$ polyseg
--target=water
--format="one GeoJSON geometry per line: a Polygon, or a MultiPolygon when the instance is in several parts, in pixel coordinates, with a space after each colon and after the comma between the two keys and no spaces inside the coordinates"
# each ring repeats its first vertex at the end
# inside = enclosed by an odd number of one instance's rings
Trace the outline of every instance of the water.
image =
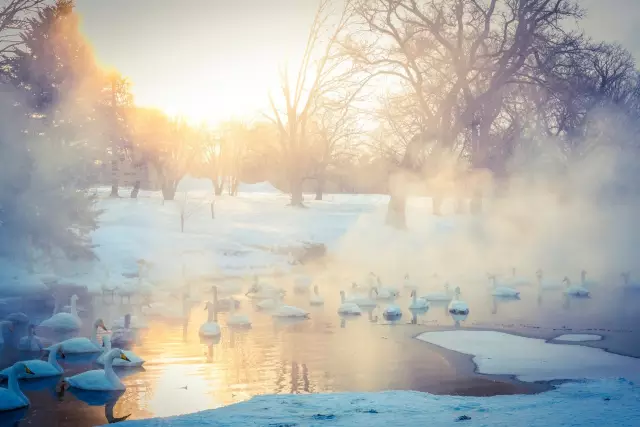
{"type": "MultiPolygon", "coordinates": [[[[418,333],[437,328],[455,328],[456,320],[446,312],[446,305],[434,305],[425,313],[412,313],[407,310],[408,297],[404,296],[396,301],[404,310],[402,319],[394,322],[385,321],[381,315],[384,304],[358,318],[343,318],[337,315],[338,291],[326,284],[323,288],[326,302],[324,307],[309,307],[307,296],[293,295],[287,297],[286,302],[310,310],[310,320],[289,321],[273,320],[270,315],[255,310],[250,301],[243,299],[240,311],[249,315],[253,323],[251,330],[232,330],[224,327],[220,342],[203,342],[198,336],[199,325],[207,319],[203,304],[194,304],[189,312],[188,321],[149,319],[149,329],[141,332],[132,350],[147,361],[142,369],[130,371],[118,370],[128,388],[124,393],[108,395],[70,390],[60,393],[56,388],[57,379],[23,383],[23,389],[32,403],[27,410],[0,416],[0,425],[17,425],[50,426],[93,426],[121,420],[184,414],[239,402],[257,394],[274,393],[302,393],[407,389],[452,394],[486,394],[524,392],[532,390],[507,380],[498,383],[474,373],[465,358],[444,352],[412,338],[418,333]]],[[[469,303],[472,313],[465,319],[456,319],[459,327],[508,330],[548,338],[562,333],[587,331],[607,336],[606,341],[589,344],[605,346],[618,352],[638,355],[640,340],[636,329],[640,293],[609,287],[593,289],[593,298],[565,300],[559,290],[539,293],[536,287],[523,287],[520,301],[503,301],[491,299],[486,285],[466,286],[462,298],[469,303]]],[[[116,303],[101,302],[87,314],[86,325],[98,315],[107,321],[131,309],[116,303]]],[[[96,356],[68,356],[62,363],[66,375],[98,368],[92,363],[96,356]]],[[[2,353],[0,367],[4,368],[19,358],[34,358],[4,348],[2,353]]],[[[223,312],[218,320],[224,326],[226,316],[223,312]]]]}

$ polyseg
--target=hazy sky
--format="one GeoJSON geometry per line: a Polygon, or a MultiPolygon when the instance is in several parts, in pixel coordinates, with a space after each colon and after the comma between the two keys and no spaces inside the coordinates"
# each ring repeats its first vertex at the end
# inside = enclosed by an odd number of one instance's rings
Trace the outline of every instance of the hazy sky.
{"type": "MultiPolygon", "coordinates": [[[[99,60],[104,66],[116,68],[132,81],[137,103],[159,107],[172,114],[183,113],[192,119],[214,122],[236,115],[249,114],[266,106],[267,87],[277,84],[277,70],[284,57],[300,53],[318,0],[76,0],[77,10],[82,17],[82,29],[92,44],[99,60]]],[[[640,0],[579,0],[590,12],[584,27],[594,37],[623,43],[640,58],[640,33],[634,27],[634,23],[640,23],[640,0]]]]}

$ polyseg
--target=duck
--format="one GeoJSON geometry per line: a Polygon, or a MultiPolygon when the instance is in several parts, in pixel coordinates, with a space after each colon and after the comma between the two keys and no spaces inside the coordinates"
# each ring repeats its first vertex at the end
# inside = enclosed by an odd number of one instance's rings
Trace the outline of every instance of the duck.
{"type": "Polygon", "coordinates": [[[202,337],[215,337],[220,336],[221,330],[219,325],[217,321],[217,313],[216,304],[217,294],[214,290],[214,302],[206,302],[205,306],[205,310],[208,311],[208,316],[207,321],[200,326],[199,331],[199,335],[202,337]]]}
{"type": "Polygon", "coordinates": [[[400,307],[396,305],[387,305],[383,311],[383,317],[388,320],[391,319],[396,319],[402,316],[402,312],[400,307]]]}
{"type": "Polygon", "coordinates": [[[311,277],[307,276],[299,276],[294,280],[294,284],[293,288],[295,292],[301,293],[308,292],[310,287],[311,286],[313,281],[311,277]]]}
{"type": "Polygon", "coordinates": [[[491,294],[493,296],[505,298],[519,298],[520,292],[510,287],[504,286],[498,286],[496,276],[490,274],[488,276],[492,283],[492,287],[491,294]]]}
{"type": "MultiPolygon", "coordinates": [[[[34,370],[34,374],[29,374],[23,371],[18,372],[17,375],[18,379],[34,378],[41,378],[57,376],[63,374],[63,369],[59,364],[57,358],[59,356],[63,359],[66,357],[60,345],[55,345],[50,349],[47,361],[36,359],[26,361],[29,367],[34,370]]],[[[13,367],[8,367],[0,372],[0,378],[8,378],[13,367]]]]}
{"type": "Polygon", "coordinates": [[[78,296],[74,294],[71,298],[71,306],[70,313],[56,312],[58,306],[56,300],[56,306],[54,309],[54,314],[49,318],[40,323],[39,327],[46,328],[56,332],[75,332],[80,330],[82,326],[82,322],[77,313],[77,304],[78,296]]]}
{"type": "Polygon", "coordinates": [[[242,327],[246,328],[251,327],[251,322],[248,316],[244,314],[238,313],[235,312],[235,302],[236,301],[232,300],[229,313],[227,317],[227,325],[230,327],[237,327],[242,328],[242,327]]]}
{"type": "MultiPolygon", "coordinates": [[[[117,349],[122,351],[127,357],[128,361],[121,358],[117,358],[112,360],[112,366],[117,367],[138,367],[142,366],[146,362],[132,351],[117,349]]],[[[103,335],[103,355],[102,353],[95,362],[104,367],[106,355],[113,350],[112,346],[111,337],[108,335],[103,335]]]]}
{"type": "Polygon", "coordinates": [[[35,375],[35,372],[31,370],[26,362],[17,362],[8,370],[8,388],[0,388],[0,412],[11,411],[29,406],[30,403],[28,399],[20,389],[18,378],[23,373],[29,375],[35,375]]]}
{"type": "Polygon", "coordinates": [[[126,361],[130,361],[122,350],[115,348],[104,355],[104,369],[92,370],[81,373],[64,379],[65,383],[72,387],[79,389],[95,391],[124,391],[126,388],[118,377],[113,369],[113,362],[116,358],[126,361]]]}
{"type": "Polygon", "coordinates": [[[628,288],[635,289],[640,289],[640,283],[631,281],[630,274],[630,272],[622,272],[621,275],[623,282],[624,286],[628,288]]]}
{"type": "Polygon", "coordinates": [[[598,283],[596,281],[587,279],[587,274],[586,270],[583,269],[581,272],[581,286],[585,288],[595,287],[598,283]]]}
{"type": "Polygon", "coordinates": [[[310,300],[310,305],[318,306],[319,305],[323,305],[324,303],[324,298],[319,295],[318,285],[314,285],[313,290],[313,295],[311,295],[310,300]]]}
{"type": "Polygon", "coordinates": [[[440,301],[444,302],[451,301],[453,296],[450,290],[450,286],[447,282],[444,285],[444,292],[435,292],[426,294],[423,298],[428,301],[440,301]]]}
{"type": "Polygon", "coordinates": [[[31,324],[28,329],[28,334],[20,339],[18,345],[18,349],[22,351],[38,352],[42,350],[43,348],[42,344],[40,340],[35,333],[35,325],[31,324]]]}
{"type": "MultiPolygon", "coordinates": [[[[66,354],[98,353],[103,350],[97,339],[97,329],[100,328],[107,332],[107,329],[102,319],[98,319],[94,322],[91,339],[84,337],[77,337],[68,339],[60,342],[54,345],[60,345],[63,350],[66,354]]],[[[51,351],[53,345],[45,349],[51,351]]]]}
{"type": "Polygon", "coordinates": [[[346,302],[356,303],[359,307],[376,307],[378,303],[376,301],[373,297],[375,291],[375,287],[370,287],[368,290],[368,296],[356,295],[350,296],[346,298],[346,302]]]}
{"type": "Polygon", "coordinates": [[[570,279],[565,276],[562,282],[565,286],[564,294],[568,296],[583,297],[590,297],[590,291],[582,286],[576,285],[571,285],[570,279]]]}
{"type": "Polygon", "coordinates": [[[14,329],[14,324],[10,321],[0,321],[0,345],[4,345],[4,338],[5,334],[9,334],[13,333],[14,329]]]}
{"type": "Polygon", "coordinates": [[[460,288],[456,286],[455,293],[455,297],[450,303],[448,307],[449,313],[454,314],[467,315],[469,312],[469,307],[464,301],[460,300],[460,288]]]}
{"type": "Polygon", "coordinates": [[[411,293],[412,301],[409,306],[409,309],[414,310],[425,310],[429,308],[429,301],[428,301],[424,298],[420,298],[417,296],[417,292],[414,288],[411,293]]]}
{"type": "Polygon", "coordinates": [[[338,309],[338,313],[344,315],[362,315],[362,310],[356,303],[350,302],[345,301],[345,292],[340,290],[341,300],[341,304],[338,309]]]}

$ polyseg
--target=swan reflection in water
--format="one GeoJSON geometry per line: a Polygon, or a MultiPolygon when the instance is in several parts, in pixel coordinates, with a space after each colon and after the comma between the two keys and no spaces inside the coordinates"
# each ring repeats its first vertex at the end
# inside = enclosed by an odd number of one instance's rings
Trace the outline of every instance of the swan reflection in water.
{"type": "Polygon", "coordinates": [[[459,328],[461,327],[460,322],[462,322],[466,320],[468,316],[468,314],[454,314],[450,313],[450,315],[454,321],[454,326],[455,328],[459,328]]]}

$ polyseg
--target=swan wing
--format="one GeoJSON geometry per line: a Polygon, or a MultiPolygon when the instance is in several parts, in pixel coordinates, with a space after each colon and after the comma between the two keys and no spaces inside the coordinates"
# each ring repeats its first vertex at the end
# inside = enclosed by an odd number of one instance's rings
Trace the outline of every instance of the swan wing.
{"type": "Polygon", "coordinates": [[[8,411],[28,406],[28,402],[24,401],[21,397],[9,390],[4,388],[0,388],[0,411],[8,411]]]}
{"type": "Polygon", "coordinates": [[[65,379],[68,384],[73,387],[86,390],[101,391],[108,391],[117,390],[118,388],[113,385],[107,378],[104,370],[90,370],[65,379]]]}

